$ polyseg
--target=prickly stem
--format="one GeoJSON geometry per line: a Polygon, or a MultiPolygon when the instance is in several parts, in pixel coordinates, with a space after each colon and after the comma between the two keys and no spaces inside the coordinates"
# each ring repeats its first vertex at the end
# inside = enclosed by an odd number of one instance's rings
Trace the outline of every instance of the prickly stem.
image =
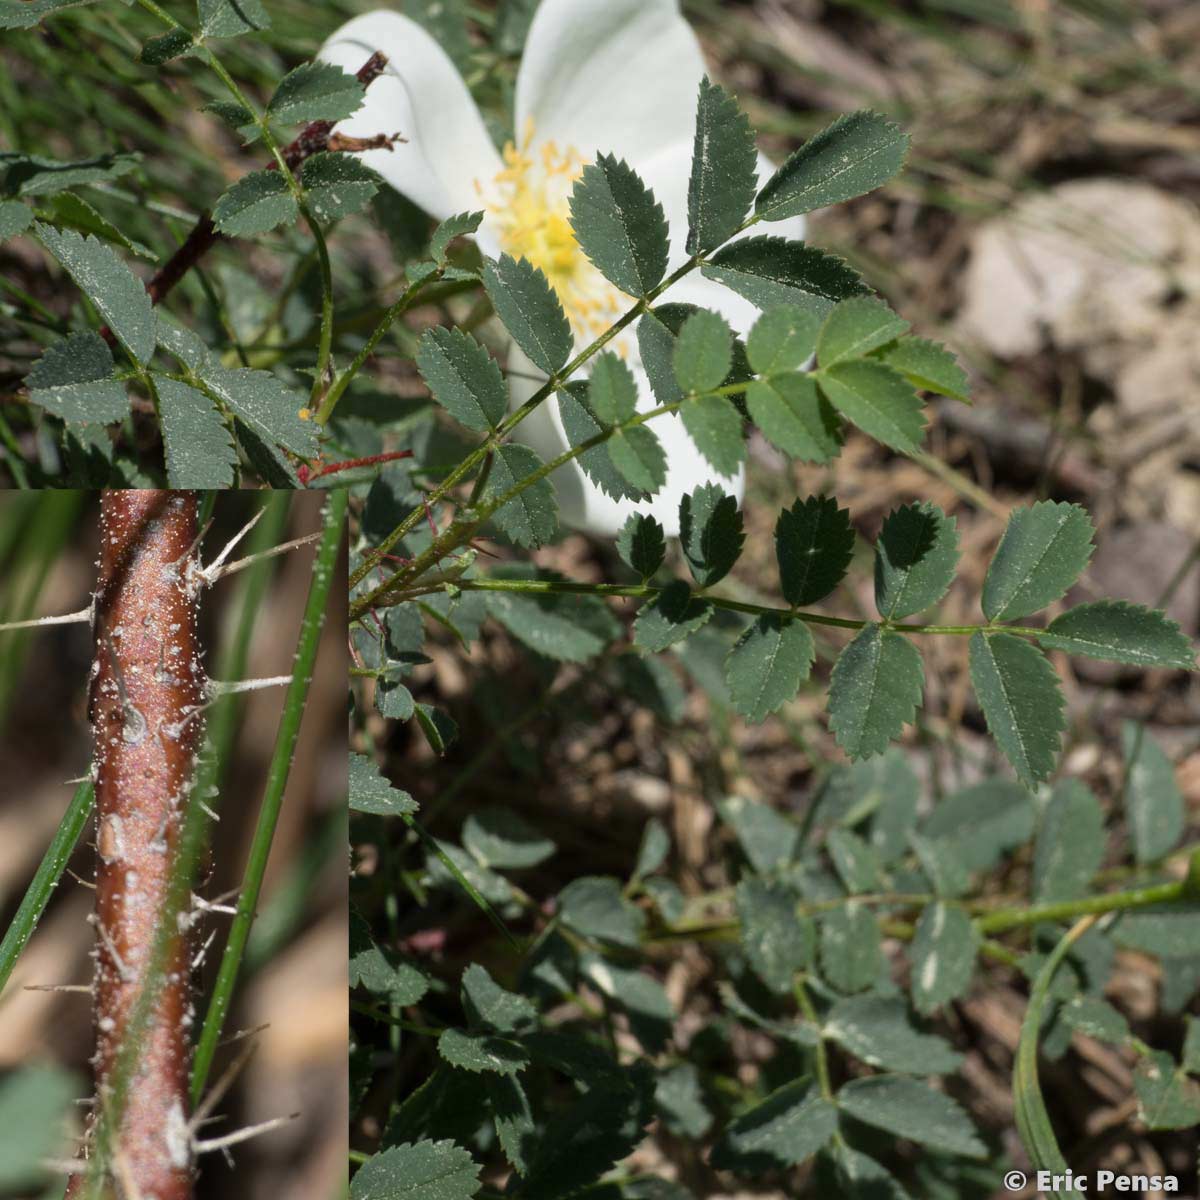
{"type": "MultiPolygon", "coordinates": [[[[94,1066],[99,1114],[111,1095],[119,1055],[150,966],[159,916],[169,891],[173,853],[201,738],[205,682],[196,628],[198,586],[189,552],[196,538],[197,498],[193,492],[108,490],[101,497],[101,541],[89,710],[93,729],[97,819],[95,1033],[94,1066]]],[[[141,1030],[136,1062],[106,1140],[112,1175],[98,1194],[106,1197],[135,1187],[135,1195],[163,1200],[189,1200],[194,1172],[187,1119],[191,1010],[189,930],[171,932],[162,982],[141,1030]]],[[[84,1195],[84,1176],[75,1175],[67,1199],[84,1195]]]]}

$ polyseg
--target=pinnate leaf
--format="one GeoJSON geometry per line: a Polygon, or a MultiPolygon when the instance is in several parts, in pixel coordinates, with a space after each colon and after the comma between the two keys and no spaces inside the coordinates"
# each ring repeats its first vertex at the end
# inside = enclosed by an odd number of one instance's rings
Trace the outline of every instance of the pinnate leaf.
{"type": "Polygon", "coordinates": [[[815,603],[830,594],[844,576],[853,555],[855,535],[850,523],[849,511],[838,507],[835,499],[823,496],[811,496],[804,500],[796,500],[790,508],[781,512],[775,528],[775,543],[783,593],[790,606],[799,606],[815,603]]]}
{"type": "Polygon", "coordinates": [[[980,632],[971,636],[969,658],[972,684],[991,733],[1025,785],[1032,788],[1053,771],[1064,727],[1063,702],[1057,675],[1044,655],[1033,645],[1010,634],[987,634],[980,632]]]}
{"type": "Polygon", "coordinates": [[[852,1080],[843,1086],[836,1096],[838,1108],[866,1124],[885,1131],[892,1137],[902,1137],[937,1150],[979,1158],[985,1157],[986,1149],[966,1112],[951,1098],[919,1081],[898,1075],[876,1075],[852,1080]]]}
{"type": "Polygon", "coordinates": [[[359,108],[365,96],[364,87],[354,75],[333,64],[324,62],[307,62],[293,69],[279,83],[267,107],[269,118],[286,123],[310,122],[319,120],[338,121],[349,116],[359,108]]]}
{"type": "Polygon", "coordinates": [[[665,539],[663,526],[650,514],[634,512],[626,521],[617,538],[617,550],[623,562],[644,579],[653,576],[662,564],[665,554],[665,539]]]}
{"type": "Polygon", "coordinates": [[[246,174],[222,194],[213,210],[213,222],[221,233],[234,237],[251,236],[269,231],[282,224],[294,221],[298,213],[296,201],[281,173],[277,171],[261,170],[246,174]]]}
{"type": "Polygon", "coordinates": [[[808,676],[814,656],[813,640],[807,626],[800,620],[787,620],[776,614],[759,616],[733,646],[726,661],[726,679],[735,710],[749,721],[760,722],[795,696],[801,684],[808,676]]]}
{"type": "Polygon", "coordinates": [[[485,260],[483,274],[485,288],[498,316],[514,339],[534,364],[549,376],[565,365],[573,345],[571,329],[560,303],[544,274],[525,259],[515,259],[505,253],[497,260],[485,260]]]}
{"type": "Polygon", "coordinates": [[[156,344],[156,321],[150,298],[143,285],[111,248],[96,238],[84,236],[70,230],[59,231],[39,222],[34,227],[37,236],[88,298],[125,349],[140,363],[148,362],[156,344]]]}
{"type": "Polygon", "coordinates": [[[704,253],[721,245],[737,231],[754,197],[757,186],[757,153],[754,136],[747,117],[725,90],[704,77],[700,82],[695,135],[688,194],[689,228],[686,245],[688,254],[704,253]]]}
{"type": "Polygon", "coordinates": [[[875,603],[880,615],[891,620],[913,615],[940,600],[953,580],[958,560],[957,523],[929,502],[895,509],[885,520],[876,546],[875,569],[875,603]]]}
{"type": "Polygon", "coordinates": [[[624,161],[603,153],[594,162],[586,166],[574,186],[570,199],[571,224],[580,245],[588,257],[608,280],[630,296],[643,297],[662,280],[667,265],[669,249],[666,220],[661,206],[634,170],[624,161]]]}
{"type": "Polygon", "coordinates": [[[464,426],[482,432],[494,430],[505,415],[508,402],[507,390],[499,367],[484,347],[471,336],[458,328],[435,327],[426,331],[421,337],[416,356],[417,365],[435,400],[464,426]]]}
{"type": "Polygon", "coordinates": [[[1076,606],[1053,620],[1039,640],[1044,647],[1095,658],[1147,667],[1162,667],[1189,670],[1195,666],[1195,652],[1189,640],[1175,623],[1162,612],[1119,600],[1103,600],[1076,606]]]}
{"type": "Polygon", "coordinates": [[[921,698],[924,680],[920,654],[905,636],[868,624],[841,653],[832,673],[829,697],[831,727],[839,744],[853,760],[883,752],[912,718],[921,698]]]}
{"type": "Polygon", "coordinates": [[[859,274],[842,259],[804,243],[773,236],[758,236],[733,242],[718,251],[702,268],[702,275],[721,283],[763,310],[782,304],[796,306],[821,318],[839,301],[864,293],[866,288],[859,274]]]}
{"type": "MultiPolygon", "coordinates": [[[[514,543],[526,547],[540,546],[553,538],[558,526],[558,508],[553,487],[547,478],[542,478],[515,495],[492,514],[493,521],[514,543]]],[[[495,448],[491,473],[484,494],[485,501],[493,502],[531,475],[543,465],[536,453],[526,446],[515,443],[503,443],[495,448]]]]}
{"type": "Polygon", "coordinates": [[[216,409],[208,396],[187,384],[164,377],[156,379],[168,482],[172,488],[224,490],[234,485],[237,456],[229,428],[223,415],[216,409]]]}
{"type": "Polygon", "coordinates": [[[746,402],[750,417],[770,443],[795,460],[826,464],[838,455],[841,447],[840,421],[829,401],[820,393],[812,377],[806,373],[795,372],[752,382],[746,392],[746,402]]]}
{"type": "Polygon", "coordinates": [[[1136,859],[1140,863],[1151,862],[1167,854],[1178,844],[1185,826],[1184,802],[1171,761],[1143,726],[1127,720],[1122,727],[1122,745],[1126,767],[1124,805],[1136,859]]]}
{"type": "Polygon", "coordinates": [[[350,1184],[350,1200],[466,1200],[479,1190],[478,1167],[467,1150],[448,1140],[438,1141],[426,1140],[392,1147],[369,1158],[358,1170],[350,1184]]]}
{"type": "Polygon", "coordinates": [[[175,28],[163,34],[149,39],[143,46],[138,56],[139,61],[152,66],[161,65],[176,58],[192,49],[195,44],[193,36],[187,29],[175,28]]]}
{"type": "Polygon", "coordinates": [[[842,116],[811,138],[788,158],[758,193],[755,211],[768,221],[781,220],[860,196],[880,186],[897,174],[903,164],[909,140],[906,134],[879,114],[866,109],[842,116]]]}
{"type": "Polygon", "coordinates": [[[822,323],[817,344],[818,364],[823,368],[862,357],[871,351],[891,341],[907,331],[909,325],[886,305],[875,299],[865,297],[845,300],[834,307],[822,323]]]}
{"type": "Polygon", "coordinates": [[[1085,510],[1075,504],[1043,501],[1032,506],[1014,509],[987,573],[982,596],[982,609],[989,621],[1019,618],[1037,611],[1063,596],[1086,565],[1092,553],[1093,525],[1085,510]]]}
{"type": "Polygon", "coordinates": [[[321,221],[334,221],[361,211],[370,201],[378,189],[380,177],[356,157],[345,153],[324,152],[313,155],[305,160],[301,169],[301,182],[313,214],[321,221]]]}
{"type": "Polygon", "coordinates": [[[69,422],[105,424],[125,419],[129,412],[129,400],[124,383],[113,378],[114,360],[108,346],[99,335],[91,332],[78,332],[50,345],[25,379],[32,402],[69,422]]]}
{"type": "Polygon", "coordinates": [[[743,1113],[728,1126],[713,1148],[710,1158],[711,1164],[719,1169],[755,1174],[803,1163],[831,1140],[837,1129],[837,1112],[833,1105],[822,1098],[806,1080],[797,1080],[780,1088],[759,1104],[743,1113]]]}
{"type": "Polygon", "coordinates": [[[927,906],[920,915],[912,945],[910,983],[913,1003],[918,1012],[926,1015],[964,994],[969,986],[976,958],[979,936],[966,911],[958,906],[939,901],[927,906]]]}
{"type": "Polygon", "coordinates": [[[716,484],[706,484],[683,496],[680,502],[680,538],[682,549],[694,579],[700,587],[710,587],[728,574],[741,554],[744,542],[743,518],[735,497],[726,493],[716,484]]]}
{"type": "Polygon", "coordinates": [[[912,453],[919,449],[924,431],[923,405],[919,397],[904,378],[883,364],[868,359],[842,362],[818,374],[817,378],[822,392],[840,413],[860,429],[886,446],[902,453],[912,453]]]}

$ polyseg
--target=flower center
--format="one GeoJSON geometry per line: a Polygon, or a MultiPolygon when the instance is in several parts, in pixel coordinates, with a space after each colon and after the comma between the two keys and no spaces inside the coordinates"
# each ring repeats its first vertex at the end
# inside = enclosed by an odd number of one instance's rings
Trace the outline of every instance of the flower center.
{"type": "Polygon", "coordinates": [[[497,174],[485,199],[491,225],[497,232],[502,250],[514,257],[524,257],[542,271],[558,297],[577,341],[589,342],[609,328],[633,301],[608,281],[584,254],[571,227],[569,201],[572,185],[581,175],[585,164],[573,146],[561,151],[554,141],[545,141],[533,150],[534,125],[530,119],[525,126],[520,147],[510,140],[503,149],[504,169],[497,174]]]}

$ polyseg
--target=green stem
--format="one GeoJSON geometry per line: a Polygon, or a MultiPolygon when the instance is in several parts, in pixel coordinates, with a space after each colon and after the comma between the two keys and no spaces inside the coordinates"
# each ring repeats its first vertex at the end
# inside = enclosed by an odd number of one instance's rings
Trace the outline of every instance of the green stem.
{"type": "Polygon", "coordinates": [[[317,360],[310,398],[311,405],[320,421],[319,413],[325,409],[323,394],[331,357],[334,313],[332,270],[327,246],[323,232],[303,198],[297,198],[300,213],[307,223],[313,236],[317,251],[322,291],[321,307],[322,311],[317,360]]]}
{"type": "Polygon", "coordinates": [[[222,1031],[256,909],[287,782],[310,683],[342,534],[348,493],[340,489],[329,493],[323,513],[323,529],[314,564],[291,680],[287,691],[264,793],[241,890],[197,1048],[192,1075],[192,1096],[194,1104],[202,1094],[222,1031]]]}
{"type": "Polygon", "coordinates": [[[94,801],[94,787],[90,778],[78,786],[51,842],[0,945],[0,996],[6,986],[19,957],[33,933],[58,883],[80,835],[92,812],[94,801]]]}
{"type": "Polygon", "coordinates": [[[834,1096],[829,1069],[828,1056],[824,1038],[821,1033],[821,1022],[806,988],[803,976],[798,976],[795,983],[794,991],[798,1006],[806,1021],[812,1024],[817,1033],[817,1041],[813,1051],[816,1077],[821,1096],[828,1102],[833,1102],[834,1096]]]}
{"type": "Polygon", "coordinates": [[[981,933],[995,933],[1045,922],[1061,922],[1088,915],[1098,915],[1187,899],[1192,895],[1193,889],[1188,879],[1169,883],[1019,909],[1009,908],[989,913],[977,919],[976,925],[981,933]]]}
{"type": "Polygon", "coordinates": [[[445,1032],[445,1028],[435,1028],[408,1021],[393,1014],[364,1003],[351,1001],[350,1006],[351,1011],[367,1017],[381,1023],[391,1026],[422,1036],[437,1038],[445,1032]]]}

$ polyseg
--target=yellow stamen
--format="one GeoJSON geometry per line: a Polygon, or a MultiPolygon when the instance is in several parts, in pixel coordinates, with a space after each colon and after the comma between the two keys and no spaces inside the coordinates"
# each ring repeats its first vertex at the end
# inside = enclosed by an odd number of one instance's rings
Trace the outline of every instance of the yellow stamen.
{"type": "MultiPolygon", "coordinates": [[[[609,283],[585,255],[571,228],[569,202],[572,185],[581,175],[585,165],[573,146],[561,151],[553,141],[545,141],[533,152],[534,125],[532,119],[526,121],[520,146],[508,141],[502,152],[504,166],[486,190],[481,187],[491,224],[497,232],[502,250],[514,257],[523,257],[541,270],[558,296],[577,341],[590,341],[610,327],[631,304],[631,298],[609,283]]],[[[619,338],[614,348],[625,352],[619,338]]]]}

